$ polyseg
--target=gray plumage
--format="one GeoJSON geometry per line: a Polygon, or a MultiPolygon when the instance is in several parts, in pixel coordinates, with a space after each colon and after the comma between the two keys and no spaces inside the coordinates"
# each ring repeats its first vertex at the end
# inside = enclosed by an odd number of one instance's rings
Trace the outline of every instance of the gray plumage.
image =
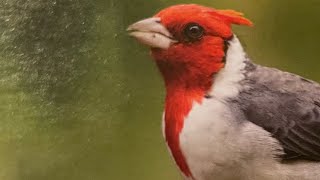
{"type": "Polygon", "coordinates": [[[279,141],[283,148],[284,154],[281,158],[284,160],[307,160],[320,161],[320,84],[303,78],[297,75],[285,72],[272,68],[256,65],[249,61],[246,61],[246,77],[241,83],[245,88],[241,91],[239,96],[235,99],[230,99],[231,102],[236,104],[240,108],[247,120],[261,127],[272,134],[271,135],[279,141]]]}

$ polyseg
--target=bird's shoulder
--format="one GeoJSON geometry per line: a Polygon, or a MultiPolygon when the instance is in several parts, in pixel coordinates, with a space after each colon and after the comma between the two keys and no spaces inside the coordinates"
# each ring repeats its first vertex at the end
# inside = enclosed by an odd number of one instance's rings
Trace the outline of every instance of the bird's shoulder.
{"type": "Polygon", "coordinates": [[[246,66],[245,79],[241,82],[244,87],[237,98],[233,100],[237,103],[247,120],[263,128],[279,141],[285,152],[283,159],[307,159],[320,161],[320,85],[313,81],[291,73],[281,71],[277,69],[256,65],[250,62],[246,66]]]}

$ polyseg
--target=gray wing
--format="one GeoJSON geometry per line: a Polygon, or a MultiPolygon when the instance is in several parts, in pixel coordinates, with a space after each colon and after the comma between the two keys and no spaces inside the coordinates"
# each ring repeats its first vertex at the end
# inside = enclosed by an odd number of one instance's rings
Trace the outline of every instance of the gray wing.
{"type": "Polygon", "coordinates": [[[311,81],[290,73],[280,71],[276,69],[259,66],[249,63],[247,66],[248,71],[246,75],[246,79],[242,84],[249,88],[240,93],[239,102],[242,110],[248,120],[269,132],[283,145],[284,153],[283,160],[292,159],[304,159],[320,161],[320,86],[318,83],[311,81]]]}

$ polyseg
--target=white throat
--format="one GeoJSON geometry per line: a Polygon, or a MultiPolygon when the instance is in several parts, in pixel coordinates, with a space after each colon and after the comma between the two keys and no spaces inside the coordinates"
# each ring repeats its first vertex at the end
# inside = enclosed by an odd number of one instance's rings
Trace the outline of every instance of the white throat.
{"type": "Polygon", "coordinates": [[[245,78],[244,73],[245,65],[246,67],[245,61],[249,61],[248,60],[241,44],[238,38],[234,35],[233,39],[229,42],[229,47],[227,51],[226,58],[226,63],[224,68],[216,75],[214,79],[214,83],[211,91],[209,94],[215,98],[222,99],[234,97],[238,95],[239,93],[240,87],[239,82],[245,78]]]}

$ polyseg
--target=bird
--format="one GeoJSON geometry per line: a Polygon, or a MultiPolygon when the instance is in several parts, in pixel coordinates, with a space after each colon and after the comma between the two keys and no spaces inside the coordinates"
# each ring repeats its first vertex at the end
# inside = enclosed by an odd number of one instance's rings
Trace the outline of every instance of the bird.
{"type": "Polygon", "coordinates": [[[238,37],[233,33],[232,25],[254,26],[252,22],[241,13],[230,9],[222,10],[195,4],[177,4],[161,10],[153,16],[134,23],[127,28],[129,35],[150,48],[152,57],[164,81],[165,91],[164,111],[162,120],[163,133],[167,146],[174,161],[184,180],[320,180],[320,85],[316,82],[295,74],[256,64],[249,57],[245,51],[238,37]]]}

